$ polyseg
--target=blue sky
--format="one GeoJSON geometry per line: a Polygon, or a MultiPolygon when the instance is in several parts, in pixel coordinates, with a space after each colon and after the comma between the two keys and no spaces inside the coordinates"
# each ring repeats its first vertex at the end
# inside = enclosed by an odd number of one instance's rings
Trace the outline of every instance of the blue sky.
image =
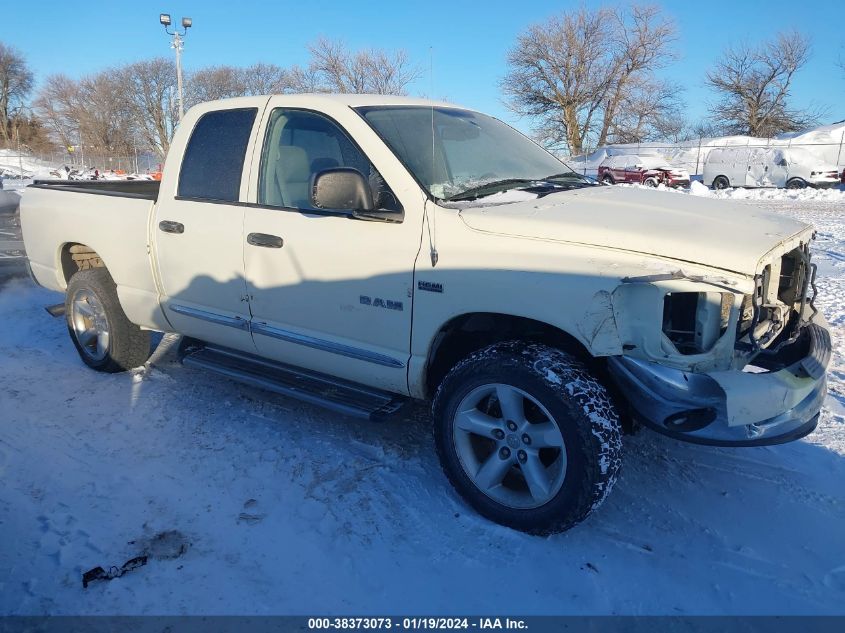
{"type": "MultiPolygon", "coordinates": [[[[182,15],[192,16],[195,25],[187,36],[184,60],[187,68],[216,64],[245,65],[259,60],[287,65],[307,60],[306,44],[319,35],[344,39],[351,47],[405,48],[418,64],[426,68],[426,76],[411,87],[411,94],[429,94],[429,47],[434,49],[434,95],[491,113],[525,130],[530,124],[508,112],[502,103],[498,83],[504,73],[506,52],[522,29],[557,12],[577,6],[578,2],[431,0],[427,2],[310,0],[306,2],[258,2],[253,0],[192,2],[172,0],[157,2],[42,2],[36,11],[3,11],[0,40],[15,46],[25,54],[37,76],[60,72],[75,76],[139,58],[173,54],[158,19],[159,12],[169,12],[177,22],[182,15]]],[[[794,83],[795,105],[819,104],[830,110],[826,122],[845,119],[845,78],[834,62],[845,52],[842,8],[836,2],[818,4],[805,12],[799,3],[785,0],[714,2],[663,2],[662,7],[678,23],[680,38],[677,47],[680,57],[665,73],[684,85],[689,119],[705,117],[707,100],[712,98],[702,84],[704,73],[726,44],[745,40],[753,42],[789,26],[812,36],[814,52],[811,62],[794,83]]]]}

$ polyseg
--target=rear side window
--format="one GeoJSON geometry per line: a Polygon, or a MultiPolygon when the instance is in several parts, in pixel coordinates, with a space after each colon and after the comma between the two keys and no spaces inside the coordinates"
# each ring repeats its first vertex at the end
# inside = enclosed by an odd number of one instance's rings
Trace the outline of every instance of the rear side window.
{"type": "Polygon", "coordinates": [[[238,201],[247,144],[257,112],[255,108],[216,111],[207,113],[200,118],[193,131],[184,154],[181,167],[178,190],[178,197],[231,201],[238,201]]]}

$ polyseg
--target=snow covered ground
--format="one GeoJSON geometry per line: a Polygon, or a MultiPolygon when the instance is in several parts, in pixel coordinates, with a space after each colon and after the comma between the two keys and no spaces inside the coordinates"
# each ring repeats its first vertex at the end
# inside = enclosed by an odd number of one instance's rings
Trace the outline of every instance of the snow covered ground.
{"type": "MultiPolygon", "coordinates": [[[[185,368],[175,360],[175,338],[165,336],[148,366],[123,375],[100,375],[83,368],[62,324],[41,309],[61,298],[22,279],[9,280],[0,293],[0,491],[0,614],[156,613],[251,614],[377,613],[845,614],[845,199],[792,199],[778,198],[745,200],[817,224],[816,260],[820,265],[820,305],[834,329],[836,352],[831,370],[831,389],[818,431],[802,441],[783,446],[730,450],[682,444],[645,431],[626,439],[624,472],[607,502],[594,516],[568,533],[545,538],[527,536],[484,521],[463,505],[441,475],[430,437],[426,411],[419,407],[389,424],[364,423],[185,368]],[[158,534],[175,530],[177,558],[160,557],[118,579],[82,588],[81,573],[95,566],[117,565],[144,552],[155,554],[158,534]]],[[[720,192],[717,197],[744,197],[740,193],[720,192]]]]}

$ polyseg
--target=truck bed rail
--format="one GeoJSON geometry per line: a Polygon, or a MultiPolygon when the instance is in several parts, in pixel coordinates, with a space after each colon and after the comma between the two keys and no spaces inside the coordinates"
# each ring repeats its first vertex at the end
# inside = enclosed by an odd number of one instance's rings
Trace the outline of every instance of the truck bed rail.
{"type": "Polygon", "coordinates": [[[52,189],[82,193],[144,199],[156,201],[161,182],[148,180],[105,180],[101,181],[57,180],[35,180],[30,187],[52,189]]]}

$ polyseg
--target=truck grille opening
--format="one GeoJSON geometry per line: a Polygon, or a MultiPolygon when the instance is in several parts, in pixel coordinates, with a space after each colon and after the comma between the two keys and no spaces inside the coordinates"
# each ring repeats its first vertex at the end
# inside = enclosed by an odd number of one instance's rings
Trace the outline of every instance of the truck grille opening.
{"type": "Polygon", "coordinates": [[[681,354],[686,355],[697,354],[709,351],[727,330],[734,296],[730,293],[681,292],[665,294],[663,310],[663,332],[681,354]]]}

